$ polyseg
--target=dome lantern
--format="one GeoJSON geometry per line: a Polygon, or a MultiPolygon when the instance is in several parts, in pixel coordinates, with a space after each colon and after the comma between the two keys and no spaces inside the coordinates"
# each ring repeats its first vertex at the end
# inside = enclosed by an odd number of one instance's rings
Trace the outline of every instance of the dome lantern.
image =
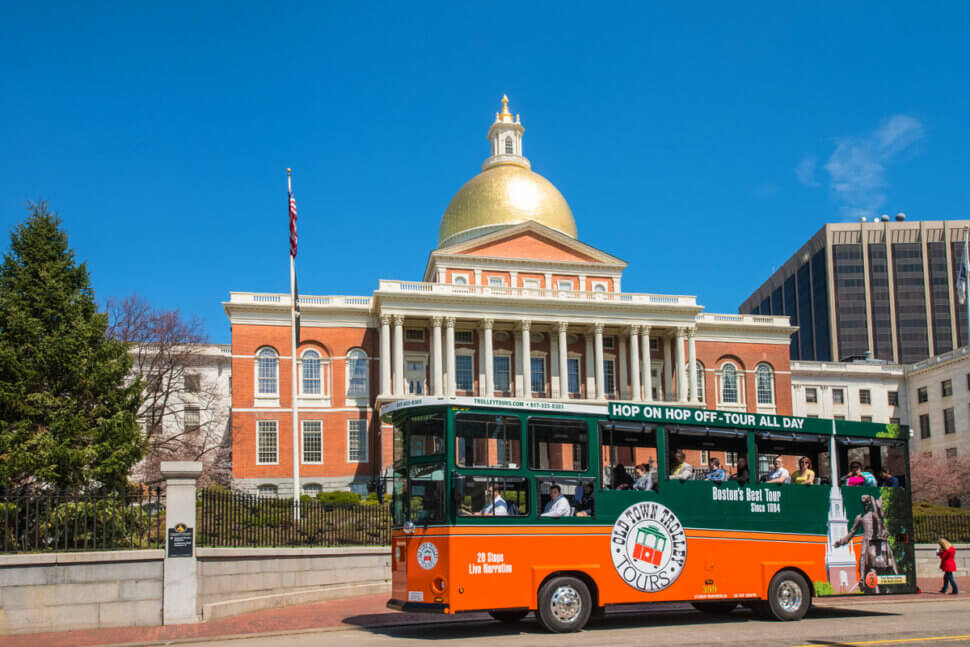
{"type": "Polygon", "coordinates": [[[488,132],[488,138],[491,144],[491,156],[485,160],[482,166],[482,170],[503,164],[511,164],[531,168],[529,160],[522,155],[522,136],[525,129],[521,124],[519,114],[513,116],[508,109],[508,95],[502,95],[502,112],[496,112],[496,118],[488,132]]]}

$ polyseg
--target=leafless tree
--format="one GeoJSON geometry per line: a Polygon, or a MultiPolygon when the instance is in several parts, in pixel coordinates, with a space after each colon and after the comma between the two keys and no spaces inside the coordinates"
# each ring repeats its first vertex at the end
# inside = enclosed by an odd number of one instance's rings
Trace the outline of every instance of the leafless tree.
{"type": "Polygon", "coordinates": [[[156,309],[135,294],[122,300],[107,302],[111,335],[130,344],[130,353],[133,361],[132,380],[139,376],[145,382],[144,401],[137,415],[147,442],[146,459],[135,468],[133,477],[145,483],[158,483],[161,479],[159,470],[161,461],[180,460],[201,461],[204,467],[200,484],[228,483],[231,470],[231,428],[229,399],[212,370],[213,358],[205,356],[210,348],[203,321],[197,317],[185,319],[179,311],[156,309]]]}
{"type": "Polygon", "coordinates": [[[947,505],[956,500],[966,501],[970,496],[970,457],[964,456],[947,457],[916,454],[911,457],[911,472],[913,501],[947,505]]]}

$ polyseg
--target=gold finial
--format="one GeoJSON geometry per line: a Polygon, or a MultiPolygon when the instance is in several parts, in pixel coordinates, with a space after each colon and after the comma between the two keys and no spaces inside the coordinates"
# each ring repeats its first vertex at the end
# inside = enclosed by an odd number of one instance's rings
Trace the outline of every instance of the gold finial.
{"type": "Polygon", "coordinates": [[[287,172],[288,176],[291,175],[291,168],[287,168],[287,172]]]}
{"type": "Polygon", "coordinates": [[[506,94],[503,94],[502,101],[501,99],[503,105],[501,115],[503,117],[507,116],[510,117],[512,116],[508,109],[508,98],[506,94]]]}

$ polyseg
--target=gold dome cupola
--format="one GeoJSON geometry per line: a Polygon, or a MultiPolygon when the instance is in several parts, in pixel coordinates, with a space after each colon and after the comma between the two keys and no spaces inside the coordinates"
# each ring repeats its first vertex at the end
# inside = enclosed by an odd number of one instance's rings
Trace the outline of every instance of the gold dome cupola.
{"type": "Polygon", "coordinates": [[[513,115],[508,109],[508,97],[503,95],[502,106],[488,132],[491,154],[482,165],[482,171],[466,183],[453,198],[446,209],[439,228],[439,248],[481,236],[511,225],[534,221],[577,239],[576,224],[570,208],[561,194],[551,182],[531,170],[531,163],[523,156],[522,139],[524,131],[519,115],[513,115]]]}

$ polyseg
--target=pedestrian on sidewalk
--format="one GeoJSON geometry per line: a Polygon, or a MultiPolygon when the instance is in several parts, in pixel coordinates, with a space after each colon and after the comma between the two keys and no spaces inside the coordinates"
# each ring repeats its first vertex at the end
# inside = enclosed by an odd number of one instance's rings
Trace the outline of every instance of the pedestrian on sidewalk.
{"type": "Polygon", "coordinates": [[[943,572],[943,587],[939,592],[946,594],[948,586],[952,587],[952,595],[958,594],[958,589],[954,574],[956,569],[955,560],[955,547],[947,540],[941,537],[938,541],[940,549],[937,553],[941,560],[940,568],[943,572]]]}

